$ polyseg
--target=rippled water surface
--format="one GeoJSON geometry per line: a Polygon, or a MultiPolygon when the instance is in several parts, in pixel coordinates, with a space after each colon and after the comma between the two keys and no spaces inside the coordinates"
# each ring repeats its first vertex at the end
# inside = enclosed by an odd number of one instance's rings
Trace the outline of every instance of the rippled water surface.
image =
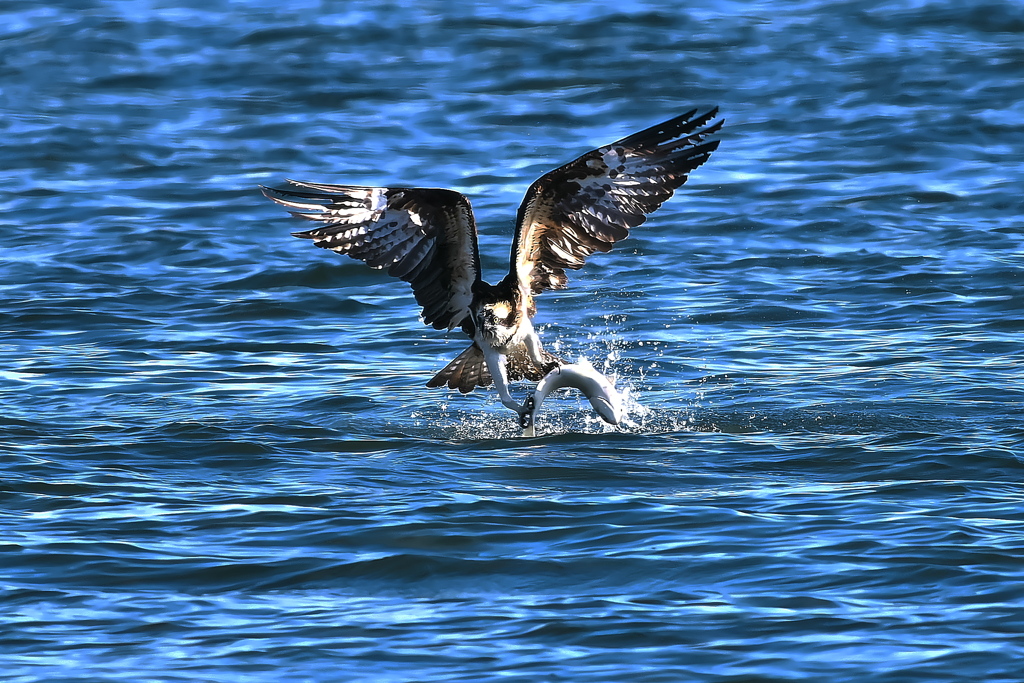
{"type": "Polygon", "coordinates": [[[849,681],[853,682],[1020,681],[1024,644],[1024,393],[1024,198],[1024,5],[1001,1],[511,2],[35,2],[12,0],[0,5],[0,661],[8,681],[849,681]],[[515,207],[535,177],[587,150],[691,108],[718,104],[726,120],[718,152],[667,205],[611,254],[595,256],[565,291],[540,296],[537,322],[548,348],[566,357],[586,356],[630,393],[629,419],[613,430],[572,395],[546,402],[536,438],[523,439],[491,391],[459,396],[423,386],[466,342],[421,326],[407,285],[288,235],[300,226],[255,189],[291,177],[322,182],[448,186],[469,194],[479,217],[484,264],[493,282],[505,265],[515,207]]]}

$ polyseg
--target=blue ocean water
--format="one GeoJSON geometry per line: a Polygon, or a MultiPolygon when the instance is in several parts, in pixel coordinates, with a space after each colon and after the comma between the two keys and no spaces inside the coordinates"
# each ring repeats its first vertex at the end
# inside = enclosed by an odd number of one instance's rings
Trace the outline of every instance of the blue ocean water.
{"type": "Polygon", "coordinates": [[[21,683],[64,681],[797,681],[904,682],[1024,680],[1024,274],[1024,5],[1010,0],[778,1],[355,2],[11,0],[0,4],[0,657],[5,680],[21,683]],[[696,106],[718,105],[726,119],[720,150],[633,237],[572,275],[569,289],[540,296],[537,324],[551,351],[590,359],[629,393],[629,419],[611,429],[572,395],[546,403],[536,438],[524,440],[491,391],[462,396],[423,386],[467,342],[421,326],[407,285],[288,235],[300,225],[257,192],[288,177],[322,182],[453,187],[472,197],[490,281],[505,268],[515,210],[529,182],[578,154],[696,106]]]}

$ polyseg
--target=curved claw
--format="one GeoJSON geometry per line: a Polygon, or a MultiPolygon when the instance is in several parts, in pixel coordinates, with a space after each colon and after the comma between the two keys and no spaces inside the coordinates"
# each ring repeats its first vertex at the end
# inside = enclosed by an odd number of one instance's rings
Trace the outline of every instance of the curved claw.
{"type": "Polygon", "coordinates": [[[534,410],[536,403],[534,393],[531,393],[525,401],[519,415],[519,423],[522,429],[528,429],[533,426],[534,410]]]}
{"type": "Polygon", "coordinates": [[[554,360],[546,365],[542,368],[545,376],[565,364],[560,360],[554,360]]]}

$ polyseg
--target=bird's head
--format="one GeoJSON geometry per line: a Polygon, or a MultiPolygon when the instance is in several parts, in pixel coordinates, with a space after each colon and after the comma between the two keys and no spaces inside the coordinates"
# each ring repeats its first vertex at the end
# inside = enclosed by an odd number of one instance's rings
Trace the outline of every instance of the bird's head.
{"type": "Polygon", "coordinates": [[[506,327],[512,327],[515,321],[515,310],[509,301],[498,301],[491,303],[485,303],[482,307],[482,313],[489,323],[506,327]]]}

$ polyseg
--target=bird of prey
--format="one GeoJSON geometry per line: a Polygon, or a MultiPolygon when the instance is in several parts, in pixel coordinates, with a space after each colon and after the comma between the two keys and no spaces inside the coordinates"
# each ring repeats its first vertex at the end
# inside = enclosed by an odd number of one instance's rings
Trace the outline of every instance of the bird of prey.
{"type": "Polygon", "coordinates": [[[473,343],[426,383],[430,387],[447,386],[465,393],[495,383],[502,404],[518,413],[522,421],[530,409],[529,400],[521,406],[510,394],[509,382],[525,378],[536,382],[565,362],[544,350],[530,320],[536,314],[534,295],[567,286],[566,269],[577,270],[595,251],[606,252],[661,206],[716,149],[720,141],[707,138],[720,130],[723,120],[710,123],[717,113],[717,107],[698,116],[696,109],[591,151],[541,177],[530,186],[518,211],[508,273],[494,286],[482,280],[474,216],[467,196],[451,189],[336,185],[288,180],[288,189],[260,188],[268,198],[290,209],[292,214],[321,224],[294,236],[311,239],[316,246],[348,255],[409,283],[422,310],[423,322],[439,330],[461,328],[473,343]]]}

